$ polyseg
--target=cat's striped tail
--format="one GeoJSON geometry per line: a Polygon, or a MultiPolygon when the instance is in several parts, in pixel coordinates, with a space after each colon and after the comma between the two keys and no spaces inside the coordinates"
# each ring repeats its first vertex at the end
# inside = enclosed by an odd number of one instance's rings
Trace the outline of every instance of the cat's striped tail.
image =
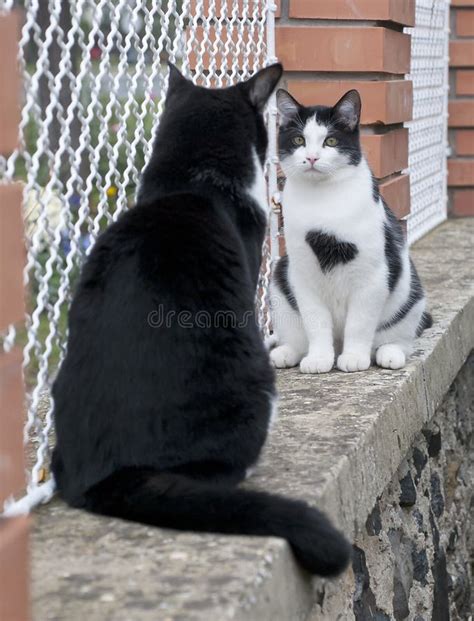
{"type": "Polygon", "coordinates": [[[310,573],[325,576],[334,576],[344,570],[350,560],[351,548],[344,536],[334,528],[324,514],[303,502],[261,492],[214,485],[172,473],[160,473],[148,468],[124,468],[93,487],[85,495],[84,509],[97,513],[161,527],[189,531],[283,537],[289,542],[298,561],[310,573]]]}

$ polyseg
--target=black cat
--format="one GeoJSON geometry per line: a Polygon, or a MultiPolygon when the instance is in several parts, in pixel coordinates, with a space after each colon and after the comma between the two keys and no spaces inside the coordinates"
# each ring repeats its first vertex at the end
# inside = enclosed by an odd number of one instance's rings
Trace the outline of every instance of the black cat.
{"type": "Polygon", "coordinates": [[[53,388],[57,443],[51,464],[60,494],[70,505],[98,513],[163,527],[207,532],[280,536],[288,540],[301,564],[310,572],[327,575],[338,573],[348,564],[349,545],[321,513],[302,502],[235,487],[256,462],[266,438],[275,397],[274,375],[255,320],[254,301],[266,221],[263,170],[267,137],[261,111],[283,72],[277,64],[264,69],[246,82],[218,91],[195,86],[171,66],[169,89],[152,156],[144,174],[137,205],[108,228],[98,240],[85,265],[70,311],[68,351],[53,388]]]}

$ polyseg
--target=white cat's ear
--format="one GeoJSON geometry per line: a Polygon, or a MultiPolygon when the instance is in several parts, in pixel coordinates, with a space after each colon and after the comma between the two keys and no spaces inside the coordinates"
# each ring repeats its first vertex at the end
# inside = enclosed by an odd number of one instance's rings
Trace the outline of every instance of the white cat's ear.
{"type": "Polygon", "coordinates": [[[282,125],[288,122],[293,118],[299,113],[300,104],[284,89],[279,89],[276,94],[277,100],[277,105],[280,116],[280,121],[282,125]]]}
{"type": "Polygon", "coordinates": [[[248,80],[237,85],[240,89],[244,91],[251,103],[259,110],[263,109],[281,77],[284,69],[280,63],[276,63],[261,70],[248,80]]]}
{"type": "Polygon", "coordinates": [[[361,99],[358,90],[350,90],[339,100],[333,108],[333,116],[337,118],[341,122],[351,131],[355,130],[360,121],[361,107],[361,99]]]}
{"type": "Polygon", "coordinates": [[[168,93],[184,85],[189,84],[189,81],[185,78],[174,64],[168,61],[169,70],[168,93]]]}

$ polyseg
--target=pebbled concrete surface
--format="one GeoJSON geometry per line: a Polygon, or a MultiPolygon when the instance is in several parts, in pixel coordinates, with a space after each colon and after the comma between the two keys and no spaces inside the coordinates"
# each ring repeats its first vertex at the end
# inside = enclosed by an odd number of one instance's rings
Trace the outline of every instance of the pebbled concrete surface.
{"type": "MultiPolygon", "coordinates": [[[[474,306],[472,277],[474,264],[474,220],[450,220],[415,245],[412,253],[426,288],[435,325],[418,340],[416,352],[405,369],[392,371],[374,368],[364,373],[347,375],[336,371],[324,376],[306,376],[293,369],[279,372],[280,415],[260,466],[247,485],[303,498],[325,509],[352,539],[361,531],[377,499],[393,477],[420,430],[430,420],[474,345],[474,306]]],[[[33,598],[34,620],[143,621],[304,620],[321,594],[321,580],[312,582],[296,565],[285,542],[275,539],[232,537],[175,533],[93,516],[69,509],[57,500],[37,510],[33,535],[33,598]]],[[[325,596],[341,614],[326,619],[345,619],[343,602],[337,603],[342,584],[354,580],[350,569],[343,578],[325,588],[325,596]]]]}

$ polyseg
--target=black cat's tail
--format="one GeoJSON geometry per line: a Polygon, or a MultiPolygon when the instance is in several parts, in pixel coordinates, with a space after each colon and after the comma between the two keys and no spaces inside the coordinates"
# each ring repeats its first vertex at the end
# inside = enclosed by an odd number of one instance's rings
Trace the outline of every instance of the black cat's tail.
{"type": "Polygon", "coordinates": [[[303,502],[261,492],[214,485],[169,472],[162,473],[146,468],[125,468],[112,475],[86,492],[83,508],[92,512],[166,528],[190,531],[282,537],[289,542],[298,561],[310,573],[325,576],[332,576],[341,572],[348,564],[351,554],[351,547],[341,533],[334,528],[324,514],[303,502]]]}

